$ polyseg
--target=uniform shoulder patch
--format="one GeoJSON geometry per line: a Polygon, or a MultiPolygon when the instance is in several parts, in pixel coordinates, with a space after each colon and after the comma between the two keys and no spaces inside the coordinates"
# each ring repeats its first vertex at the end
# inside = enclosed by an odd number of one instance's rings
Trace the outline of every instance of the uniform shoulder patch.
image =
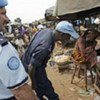
{"type": "Polygon", "coordinates": [[[13,70],[17,70],[19,68],[20,64],[20,63],[17,57],[14,56],[12,57],[8,60],[7,66],[8,64],[9,69],[13,70]]]}

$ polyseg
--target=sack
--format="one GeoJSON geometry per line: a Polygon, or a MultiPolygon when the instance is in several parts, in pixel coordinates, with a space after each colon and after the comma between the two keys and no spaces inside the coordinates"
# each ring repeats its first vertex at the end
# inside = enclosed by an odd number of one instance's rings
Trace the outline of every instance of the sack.
{"type": "Polygon", "coordinates": [[[75,49],[74,49],[72,53],[72,57],[74,60],[76,62],[80,64],[86,63],[86,61],[84,57],[79,50],[75,49]]]}
{"type": "Polygon", "coordinates": [[[71,62],[72,58],[71,60],[71,56],[67,55],[57,55],[59,56],[55,56],[54,59],[55,63],[58,65],[64,65],[69,62],[71,62]]]}

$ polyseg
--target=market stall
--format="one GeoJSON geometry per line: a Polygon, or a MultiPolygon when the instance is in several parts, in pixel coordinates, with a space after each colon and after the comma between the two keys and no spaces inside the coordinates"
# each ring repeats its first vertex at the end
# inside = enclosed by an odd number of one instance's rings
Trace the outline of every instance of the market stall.
{"type": "Polygon", "coordinates": [[[63,1],[61,0],[57,0],[56,5],[54,9],[53,15],[55,16],[59,16],[61,20],[62,19],[75,19],[84,18],[88,16],[88,17],[92,15],[95,15],[100,13],[100,0],[75,0],[75,2],[72,0],[63,0],[63,1]]]}

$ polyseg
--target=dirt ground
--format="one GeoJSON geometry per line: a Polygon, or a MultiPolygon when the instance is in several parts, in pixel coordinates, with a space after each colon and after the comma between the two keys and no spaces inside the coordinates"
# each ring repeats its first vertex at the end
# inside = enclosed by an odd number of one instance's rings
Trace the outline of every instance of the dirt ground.
{"type": "MultiPolygon", "coordinates": [[[[47,70],[47,73],[50,80],[51,80],[56,92],[56,94],[57,92],[60,98],[60,100],[93,100],[91,96],[87,94],[86,96],[86,94],[84,95],[81,94],[82,91],[84,91],[84,89],[81,83],[81,82],[78,84],[76,84],[80,86],[76,86],[75,84],[71,84],[70,81],[71,83],[72,71],[68,71],[66,70],[62,72],[59,72],[58,68],[56,67],[50,67],[48,66],[46,70],[47,70]]],[[[74,79],[77,80],[79,79],[74,79]]]]}
{"type": "MultiPolygon", "coordinates": [[[[76,77],[75,78],[74,82],[77,84],[71,84],[71,79],[73,72],[73,70],[68,70],[66,69],[60,72],[59,71],[58,66],[56,65],[52,67],[48,64],[48,66],[46,70],[47,72],[48,77],[51,81],[55,90],[55,92],[59,95],[60,99],[61,100],[100,100],[100,96],[96,95],[98,94],[93,94],[92,90],[93,92],[93,90],[90,85],[91,84],[92,84],[90,80],[87,81],[89,81],[88,85],[88,89],[89,88],[91,92],[86,92],[84,88],[84,80],[80,81],[81,80],[76,77]]],[[[58,48],[54,51],[54,52],[58,50],[58,48]]]]}
{"type": "MultiPolygon", "coordinates": [[[[71,84],[71,80],[72,76],[74,70],[72,69],[68,70],[70,69],[65,69],[61,71],[59,71],[59,69],[57,65],[55,64],[54,66],[50,66],[49,62],[46,68],[47,73],[48,77],[51,81],[56,93],[59,95],[60,100],[100,100],[100,94],[99,96],[96,92],[95,95],[93,92],[94,90],[92,85],[90,84],[92,84],[89,78],[88,81],[88,88],[89,92],[86,92],[84,86],[84,80],[79,79],[76,77],[75,76],[74,83],[76,84],[71,84]]],[[[57,48],[54,52],[58,51],[58,48],[57,48]]]]}

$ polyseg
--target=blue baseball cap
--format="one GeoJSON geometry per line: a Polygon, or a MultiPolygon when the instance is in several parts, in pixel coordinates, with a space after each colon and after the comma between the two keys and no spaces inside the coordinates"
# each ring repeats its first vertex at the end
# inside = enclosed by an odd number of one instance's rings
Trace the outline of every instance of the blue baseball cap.
{"type": "Polygon", "coordinates": [[[72,24],[67,21],[62,21],[58,23],[55,29],[57,31],[67,34],[71,35],[71,37],[75,38],[73,39],[78,39],[79,38],[79,34],[75,31],[72,24]]]}
{"type": "Polygon", "coordinates": [[[6,0],[0,0],[0,7],[4,7],[8,5],[8,1],[6,0]]]}

